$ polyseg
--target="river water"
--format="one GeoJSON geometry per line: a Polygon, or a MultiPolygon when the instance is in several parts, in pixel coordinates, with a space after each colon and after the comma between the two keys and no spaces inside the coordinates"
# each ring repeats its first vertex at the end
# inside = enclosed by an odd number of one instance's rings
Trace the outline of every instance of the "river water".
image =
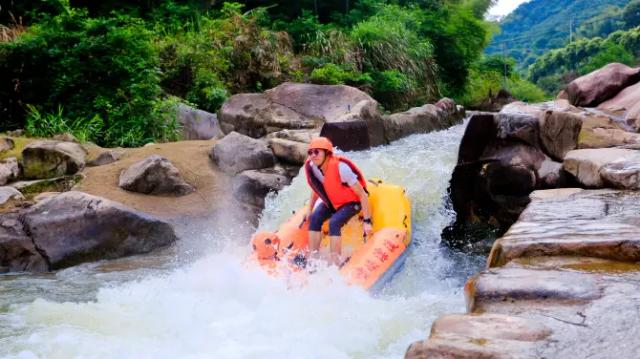
{"type": "MultiPolygon", "coordinates": [[[[443,131],[411,136],[389,145],[362,152],[348,154],[363,170],[368,177],[376,177],[405,186],[412,201],[414,245],[404,267],[380,293],[374,295],[344,284],[334,269],[328,268],[310,277],[306,286],[290,288],[282,279],[272,278],[244,262],[249,250],[246,234],[239,234],[232,223],[211,223],[212,230],[182,241],[172,249],[152,255],[82,265],[47,275],[0,275],[0,357],[9,358],[401,358],[409,344],[427,336],[432,320],[445,313],[464,312],[462,287],[467,278],[483,266],[484,258],[453,252],[440,245],[440,232],[454,217],[444,199],[464,125],[443,131]]],[[[269,196],[259,227],[271,230],[309,197],[303,177],[298,176],[289,187],[276,196],[269,196]]]]}

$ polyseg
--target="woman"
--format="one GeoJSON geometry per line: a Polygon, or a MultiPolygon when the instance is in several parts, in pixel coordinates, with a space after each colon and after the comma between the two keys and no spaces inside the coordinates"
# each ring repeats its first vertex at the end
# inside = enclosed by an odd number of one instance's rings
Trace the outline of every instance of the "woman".
{"type": "Polygon", "coordinates": [[[310,217],[309,230],[309,245],[312,256],[317,256],[321,242],[321,228],[324,221],[329,219],[329,227],[331,262],[338,265],[341,263],[341,229],[351,218],[362,210],[364,218],[364,230],[367,237],[373,232],[365,179],[360,170],[350,160],[334,154],[332,142],[324,137],[319,137],[312,140],[308,148],[308,158],[305,164],[305,171],[308,182],[312,190],[309,208],[310,217]]]}

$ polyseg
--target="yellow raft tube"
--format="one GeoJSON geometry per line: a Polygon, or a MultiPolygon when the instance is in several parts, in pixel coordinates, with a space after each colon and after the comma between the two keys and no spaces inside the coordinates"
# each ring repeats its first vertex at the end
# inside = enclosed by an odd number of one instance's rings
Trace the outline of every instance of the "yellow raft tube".
{"type": "MultiPolygon", "coordinates": [[[[406,258],[411,239],[411,205],[404,189],[400,186],[384,183],[380,179],[368,180],[367,187],[372,218],[374,234],[368,238],[364,237],[362,214],[353,217],[342,229],[342,253],[349,258],[339,271],[349,283],[360,286],[371,291],[378,291],[400,269],[406,258]]],[[[273,272],[279,263],[285,262],[295,269],[305,264],[304,258],[308,253],[308,222],[305,217],[305,210],[298,210],[274,233],[264,232],[256,233],[252,241],[256,250],[255,241],[262,241],[273,246],[273,251],[255,251],[252,257],[266,269],[273,272]]],[[[328,222],[325,222],[322,232],[323,236],[321,250],[329,250],[328,222]]]]}

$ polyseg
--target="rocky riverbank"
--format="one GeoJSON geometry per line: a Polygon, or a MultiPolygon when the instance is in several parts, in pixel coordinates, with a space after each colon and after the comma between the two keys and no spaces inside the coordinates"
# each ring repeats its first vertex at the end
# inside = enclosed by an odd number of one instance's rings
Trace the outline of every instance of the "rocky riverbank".
{"type": "MultiPolygon", "coordinates": [[[[451,183],[452,200],[458,211],[458,222],[448,234],[478,226],[506,233],[495,242],[485,236],[485,245],[492,245],[486,270],[469,279],[465,287],[467,313],[443,316],[434,323],[428,339],[414,343],[406,353],[406,358],[506,358],[635,357],[639,349],[637,329],[640,281],[640,141],[634,108],[640,95],[636,84],[640,70],[612,63],[602,69],[578,79],[554,103],[530,105],[519,103],[509,105],[496,115],[482,115],[471,119],[461,146],[458,164],[451,183]]],[[[465,245],[464,238],[457,237],[458,244],[465,245]]]]}
{"type": "Polygon", "coordinates": [[[140,148],[104,149],[91,144],[82,144],[66,133],[51,139],[26,138],[20,132],[0,135],[0,272],[55,270],[84,262],[144,253],[169,245],[180,238],[203,235],[221,224],[237,227],[238,236],[248,239],[269,192],[281,190],[297,175],[306,155],[307,142],[321,133],[333,139],[338,148],[353,149],[354,142],[358,149],[387,143],[411,134],[443,129],[462,121],[464,110],[448,99],[397,114],[383,115],[374,99],[353,87],[286,83],[261,94],[243,94],[232,96],[217,115],[183,106],[178,107],[178,120],[182,124],[185,141],[158,144],[152,143],[140,148]]]}

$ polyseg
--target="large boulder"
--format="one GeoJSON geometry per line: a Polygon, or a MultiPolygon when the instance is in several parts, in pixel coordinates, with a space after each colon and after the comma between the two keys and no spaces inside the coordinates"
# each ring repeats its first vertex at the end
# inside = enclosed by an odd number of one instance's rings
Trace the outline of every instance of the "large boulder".
{"type": "MultiPolygon", "coordinates": [[[[496,236],[504,232],[516,219],[529,202],[528,194],[537,189],[562,187],[566,182],[567,177],[562,168],[562,164],[548,156],[543,150],[544,146],[540,137],[541,121],[546,132],[551,126],[545,120],[558,116],[558,121],[562,120],[562,112],[550,106],[535,108],[519,103],[514,103],[504,107],[502,115],[481,114],[473,115],[469,121],[459,149],[458,163],[453,172],[449,190],[454,209],[457,215],[455,223],[443,232],[445,242],[455,247],[468,247],[471,241],[479,251],[487,251],[496,236]]],[[[557,125],[558,138],[575,138],[575,127],[557,125]]],[[[556,147],[557,155],[571,146],[571,140],[556,147]]]]}
{"type": "Polygon", "coordinates": [[[169,245],[177,239],[173,229],[168,223],[109,200],[79,192],[71,191],[47,198],[34,206],[21,216],[21,222],[35,245],[48,262],[49,269],[53,270],[71,266],[85,262],[106,259],[112,259],[135,254],[147,253],[157,248],[169,245]]]}
{"type": "Polygon", "coordinates": [[[275,163],[274,156],[267,143],[236,132],[232,132],[219,141],[214,145],[210,154],[210,158],[226,173],[233,175],[246,170],[272,167],[275,163]]]}
{"type": "Polygon", "coordinates": [[[119,180],[119,186],[125,190],[147,194],[168,194],[182,196],[194,192],[194,188],[183,180],[178,170],[170,161],[163,157],[156,155],[152,155],[141,161],[135,163],[121,173],[119,180]]]}
{"type": "Polygon", "coordinates": [[[371,145],[384,144],[384,138],[381,115],[378,109],[377,102],[364,92],[352,87],[341,85],[319,85],[295,83],[284,83],[261,94],[240,94],[232,96],[224,103],[219,112],[219,119],[222,130],[226,133],[234,131],[256,138],[284,129],[291,129],[320,128],[324,123],[360,120],[367,122],[371,145]]]}
{"type": "Polygon", "coordinates": [[[10,157],[0,162],[0,187],[10,182],[17,180],[20,176],[20,167],[16,158],[14,157],[10,157]]]}
{"type": "Polygon", "coordinates": [[[7,215],[0,215],[0,273],[7,272],[44,272],[49,270],[48,263],[35,246],[32,240],[25,231],[22,224],[19,219],[17,214],[9,214],[7,215]]]}
{"type": "Polygon", "coordinates": [[[182,125],[183,139],[188,140],[208,140],[214,138],[220,138],[224,136],[224,134],[221,129],[216,114],[210,113],[181,104],[177,106],[177,120],[182,125]]]}
{"type": "Polygon", "coordinates": [[[444,99],[435,104],[427,104],[420,107],[412,108],[407,111],[386,116],[383,121],[384,125],[385,138],[387,142],[391,142],[412,134],[422,133],[426,133],[447,128],[461,121],[463,117],[452,100],[444,99]]]}
{"type": "Polygon", "coordinates": [[[273,169],[264,169],[262,170],[247,170],[234,177],[233,182],[234,197],[240,201],[260,208],[264,208],[264,200],[268,193],[280,191],[291,182],[290,178],[280,171],[273,169]]]}
{"type": "Polygon", "coordinates": [[[599,105],[603,102],[612,98],[625,88],[636,83],[640,80],[640,68],[632,68],[626,65],[619,63],[611,63],[600,69],[578,78],[570,83],[565,90],[568,96],[569,101],[572,105],[584,107],[595,107],[599,105]]]}
{"type": "Polygon", "coordinates": [[[86,152],[82,146],[76,143],[70,142],[48,141],[37,141],[24,147],[22,154],[22,158],[23,174],[25,178],[32,179],[41,179],[58,177],[77,173],[84,168],[85,164],[86,152]]]}

